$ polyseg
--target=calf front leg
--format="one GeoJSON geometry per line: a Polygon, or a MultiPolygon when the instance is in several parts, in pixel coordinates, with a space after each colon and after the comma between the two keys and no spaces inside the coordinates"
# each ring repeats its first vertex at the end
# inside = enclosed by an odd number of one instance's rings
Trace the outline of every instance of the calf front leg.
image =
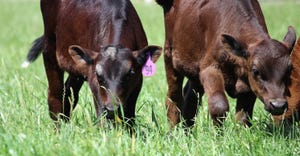
{"type": "Polygon", "coordinates": [[[253,112],[253,108],[255,103],[256,97],[254,93],[253,92],[250,92],[246,93],[242,93],[237,95],[237,99],[236,112],[235,118],[236,120],[241,122],[243,125],[248,126],[250,127],[251,125],[250,121],[252,118],[253,112]]]}
{"type": "Polygon", "coordinates": [[[200,78],[201,82],[203,85],[205,93],[207,94],[208,100],[209,111],[212,119],[213,119],[214,125],[222,125],[223,121],[225,120],[226,114],[229,110],[229,107],[227,98],[225,94],[224,79],[222,73],[219,69],[217,69],[214,67],[207,67],[207,68],[203,70],[200,74],[200,78]]]}
{"type": "MultiPolygon", "coordinates": [[[[142,83],[142,79],[140,83],[137,88],[136,87],[128,98],[125,104],[124,105],[124,119],[127,124],[128,122],[128,125],[132,127],[134,125],[135,121],[135,112],[136,102],[141,89],[142,83]]],[[[119,113],[120,115],[122,114],[120,113],[119,113]]]]}
{"type": "Polygon", "coordinates": [[[79,76],[69,75],[69,76],[65,83],[65,90],[64,101],[63,112],[68,119],[70,116],[71,111],[75,108],[77,103],[78,103],[78,97],[79,91],[84,81],[83,77],[79,76]]]}
{"type": "Polygon", "coordinates": [[[189,79],[184,88],[184,103],[182,109],[182,114],[185,121],[185,123],[184,121],[185,126],[189,127],[193,125],[194,125],[194,119],[197,113],[198,107],[201,103],[201,97],[203,96],[204,92],[203,87],[189,79]],[[198,93],[199,97],[197,95],[198,93]]]}
{"type": "Polygon", "coordinates": [[[165,64],[166,74],[168,86],[168,90],[166,102],[165,104],[167,109],[167,115],[172,128],[173,127],[178,123],[180,122],[180,111],[182,107],[183,102],[182,87],[183,80],[183,76],[176,72],[174,68],[173,67],[172,59],[169,56],[165,55],[165,64]]]}
{"type": "Polygon", "coordinates": [[[237,97],[236,106],[236,112],[235,119],[245,126],[251,126],[250,120],[252,119],[253,109],[255,103],[256,97],[256,95],[252,92],[250,88],[243,80],[239,79],[238,80],[236,84],[236,99],[237,97]]]}

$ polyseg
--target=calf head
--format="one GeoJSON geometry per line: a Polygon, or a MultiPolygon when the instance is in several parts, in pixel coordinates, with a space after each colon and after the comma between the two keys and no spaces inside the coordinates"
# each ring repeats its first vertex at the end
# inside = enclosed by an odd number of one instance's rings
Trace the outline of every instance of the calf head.
{"type": "Polygon", "coordinates": [[[256,43],[251,45],[247,45],[236,40],[232,37],[228,35],[223,35],[223,44],[225,44],[228,50],[239,56],[245,60],[247,69],[247,74],[250,86],[252,90],[256,95],[264,104],[267,111],[274,115],[278,115],[284,113],[288,106],[287,101],[285,97],[289,94],[288,89],[289,78],[292,68],[292,64],[290,58],[290,54],[294,45],[296,38],[295,32],[293,28],[289,26],[289,30],[285,37],[283,43],[275,40],[268,39],[257,41],[256,43]]]}
{"type": "Polygon", "coordinates": [[[101,48],[100,52],[96,52],[76,45],[69,46],[69,53],[74,61],[77,69],[81,70],[81,74],[85,76],[94,95],[95,104],[100,110],[97,114],[102,112],[107,111],[110,116],[118,109],[120,105],[125,104],[124,108],[125,110],[128,104],[135,106],[136,99],[138,95],[141,88],[142,82],[142,73],[141,75],[142,68],[146,61],[148,55],[150,55],[153,62],[155,62],[159,57],[161,53],[161,47],[155,46],[147,46],[141,50],[135,51],[131,51],[130,49],[124,48],[121,46],[107,46],[101,48]]]}

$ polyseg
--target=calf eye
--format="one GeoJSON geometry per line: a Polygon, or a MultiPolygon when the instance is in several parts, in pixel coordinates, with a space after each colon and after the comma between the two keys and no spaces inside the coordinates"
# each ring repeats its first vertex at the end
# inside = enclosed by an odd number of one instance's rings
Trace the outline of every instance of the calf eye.
{"type": "Polygon", "coordinates": [[[293,65],[290,65],[288,68],[287,73],[290,74],[291,73],[293,69],[293,65]]]}
{"type": "Polygon", "coordinates": [[[134,68],[129,68],[131,69],[127,72],[128,73],[124,75],[124,80],[123,81],[125,82],[130,80],[134,77],[135,73],[134,68]]]}
{"type": "Polygon", "coordinates": [[[254,66],[253,66],[251,70],[252,70],[253,77],[257,79],[259,79],[263,81],[267,81],[267,77],[262,73],[254,66]]]}
{"type": "Polygon", "coordinates": [[[106,81],[103,75],[101,75],[97,77],[100,84],[105,84],[106,82],[106,81]]]}
{"type": "Polygon", "coordinates": [[[291,65],[289,66],[288,67],[286,71],[285,76],[286,77],[290,77],[291,73],[293,69],[293,66],[291,65]]]}
{"type": "Polygon", "coordinates": [[[129,73],[130,75],[134,75],[135,73],[134,69],[132,68],[130,68],[129,73]]]}
{"type": "Polygon", "coordinates": [[[253,66],[252,71],[253,75],[256,77],[260,75],[260,72],[254,67],[253,66]]]}
{"type": "Polygon", "coordinates": [[[283,78],[285,79],[287,85],[290,85],[291,81],[290,76],[292,72],[293,68],[293,67],[294,66],[290,65],[287,70],[283,78]]]}

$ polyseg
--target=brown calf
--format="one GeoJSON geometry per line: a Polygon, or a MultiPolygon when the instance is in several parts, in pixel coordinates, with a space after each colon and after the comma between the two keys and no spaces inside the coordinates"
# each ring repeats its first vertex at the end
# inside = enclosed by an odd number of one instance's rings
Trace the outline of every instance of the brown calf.
{"type": "Polygon", "coordinates": [[[41,8],[44,21],[44,35],[35,41],[34,45],[28,55],[28,61],[33,61],[37,57],[41,50],[43,50],[44,63],[48,81],[48,102],[51,119],[57,120],[59,114],[63,114],[63,118],[67,120],[70,116],[71,106],[75,107],[78,101],[78,93],[84,81],[87,81],[93,94],[97,117],[104,112],[108,112],[108,118],[112,118],[115,113],[121,110],[120,105],[123,107],[125,119],[133,119],[135,115],[135,109],[136,101],[142,85],[142,77],[141,70],[146,61],[147,57],[151,56],[154,63],[161,54],[161,47],[155,46],[147,46],[147,40],[139,18],[133,6],[129,0],[87,0],[83,1],[71,0],[66,1],[62,0],[41,0],[41,8]],[[64,71],[70,74],[64,84],[64,71]]]}
{"type": "Polygon", "coordinates": [[[289,90],[290,94],[287,98],[288,104],[288,108],[285,114],[277,116],[274,115],[273,117],[275,121],[275,123],[279,123],[282,120],[289,122],[298,122],[300,119],[300,38],[298,38],[298,40],[295,46],[291,55],[291,56],[293,67],[290,78],[289,90]]]}
{"type": "Polygon", "coordinates": [[[166,104],[168,117],[172,127],[180,121],[180,113],[188,126],[193,125],[198,102],[195,91],[201,98],[205,92],[208,98],[208,103],[210,114],[215,124],[219,125],[224,119],[229,109],[229,105],[226,96],[225,91],[232,97],[237,98],[236,113],[236,119],[246,125],[251,126],[250,120],[252,117],[254,104],[257,96],[264,104],[266,110],[275,115],[282,114],[287,107],[287,102],[285,96],[287,92],[286,82],[288,79],[292,65],[289,56],[295,41],[296,37],[294,29],[290,27],[285,37],[283,43],[270,38],[261,9],[257,0],[191,0],[187,1],[183,0],[155,0],[164,8],[166,39],[165,43],[164,56],[168,89],[166,104]],[[182,85],[184,77],[188,77],[188,81],[182,94],[182,85]]]}

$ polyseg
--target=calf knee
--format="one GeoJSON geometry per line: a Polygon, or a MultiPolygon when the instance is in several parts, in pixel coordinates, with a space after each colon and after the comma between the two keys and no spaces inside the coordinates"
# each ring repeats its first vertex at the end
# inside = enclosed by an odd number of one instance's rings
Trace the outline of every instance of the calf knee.
{"type": "Polygon", "coordinates": [[[229,110],[229,107],[227,99],[224,93],[219,92],[214,94],[208,98],[208,102],[210,114],[214,121],[223,121],[225,119],[226,115],[226,114],[229,110]]]}

